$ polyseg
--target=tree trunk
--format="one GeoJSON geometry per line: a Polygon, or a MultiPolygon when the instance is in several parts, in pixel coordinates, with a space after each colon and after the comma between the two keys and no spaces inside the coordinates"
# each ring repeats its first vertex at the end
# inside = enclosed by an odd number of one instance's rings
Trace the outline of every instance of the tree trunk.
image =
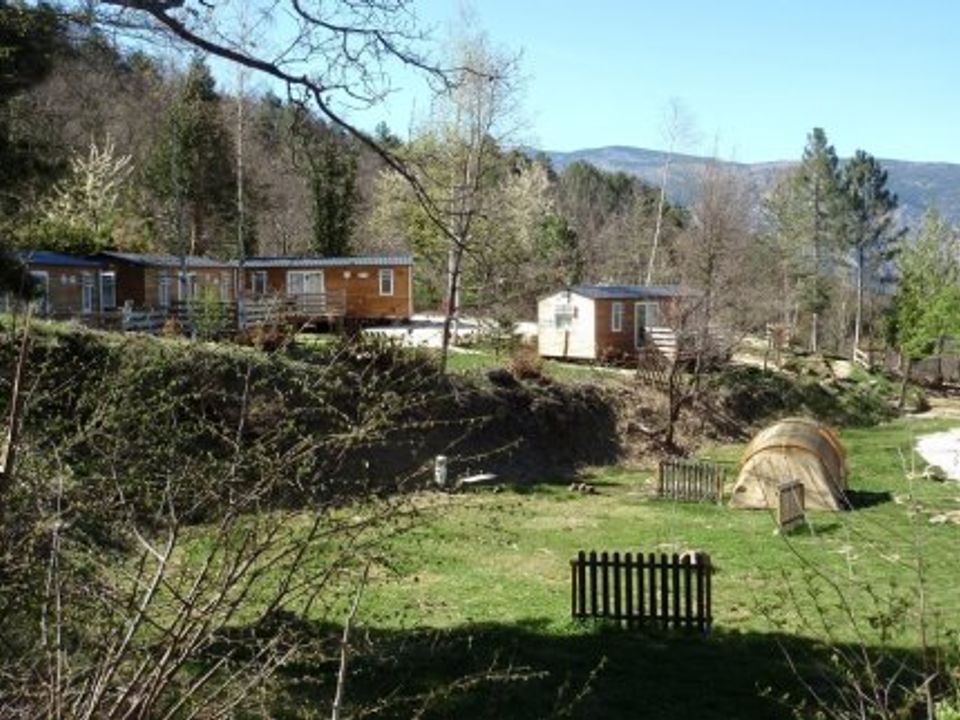
{"type": "Polygon", "coordinates": [[[811,337],[810,342],[811,352],[815,353],[819,353],[819,313],[813,312],[811,319],[811,337]]]}
{"type": "Polygon", "coordinates": [[[24,398],[23,385],[23,374],[26,367],[30,337],[30,329],[31,311],[28,305],[23,330],[23,337],[15,368],[10,397],[10,412],[8,418],[8,425],[2,447],[0,447],[0,502],[8,487],[12,484],[15,468],[24,398]]]}
{"type": "Polygon", "coordinates": [[[243,142],[244,124],[244,71],[241,67],[238,71],[237,126],[237,180],[236,191],[238,272],[235,284],[235,298],[237,314],[237,331],[245,330],[246,324],[244,274],[244,263],[246,252],[244,232],[245,228],[245,201],[243,189],[244,179],[244,146],[243,142]]]}
{"type": "Polygon", "coordinates": [[[443,326],[440,365],[440,373],[446,373],[449,350],[451,342],[451,331],[453,327],[454,319],[459,311],[458,303],[459,295],[459,282],[463,253],[463,244],[458,242],[451,250],[449,273],[449,279],[446,302],[446,309],[443,326]]]}
{"type": "Polygon", "coordinates": [[[663,219],[666,197],[666,189],[672,157],[672,147],[663,165],[661,176],[661,186],[658,201],[654,233],[651,250],[645,275],[643,279],[646,285],[650,285],[652,282],[655,265],[663,224],[663,219]]]}
{"type": "Polygon", "coordinates": [[[901,384],[897,408],[901,412],[905,405],[907,388],[911,372],[912,364],[912,358],[901,350],[901,359],[902,375],[901,384]]]}
{"type": "Polygon", "coordinates": [[[943,356],[945,341],[945,337],[940,337],[937,341],[935,350],[936,354],[936,374],[934,380],[935,387],[942,387],[944,382],[943,375],[943,356]]]}
{"type": "Polygon", "coordinates": [[[857,269],[856,292],[856,304],[855,317],[854,338],[852,354],[852,359],[856,359],[856,352],[860,346],[862,327],[863,287],[863,275],[864,253],[862,245],[857,247],[857,269]]]}

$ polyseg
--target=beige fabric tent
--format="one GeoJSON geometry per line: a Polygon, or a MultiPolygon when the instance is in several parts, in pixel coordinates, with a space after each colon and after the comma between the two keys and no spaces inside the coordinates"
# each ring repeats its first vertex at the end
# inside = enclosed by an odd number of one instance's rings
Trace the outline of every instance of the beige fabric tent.
{"type": "Polygon", "coordinates": [[[805,508],[836,511],[845,508],[844,493],[847,489],[845,451],[834,431],[812,420],[801,418],[790,418],[776,423],[760,432],[748,445],[741,461],[739,473],[730,504],[739,508],[766,508],[776,506],[778,485],[783,481],[798,480],[804,484],[805,508]]]}

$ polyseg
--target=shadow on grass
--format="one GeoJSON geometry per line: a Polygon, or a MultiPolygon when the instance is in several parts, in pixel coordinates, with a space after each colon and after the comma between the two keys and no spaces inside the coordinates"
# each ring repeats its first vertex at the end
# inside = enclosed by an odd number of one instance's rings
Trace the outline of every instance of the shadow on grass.
{"type": "MultiPolygon", "coordinates": [[[[709,636],[659,632],[639,632],[577,624],[560,634],[547,631],[545,620],[514,625],[482,624],[443,630],[398,631],[356,628],[352,640],[347,708],[349,717],[406,718],[486,718],[502,720],[557,717],[618,719],[623,718],[790,718],[805,698],[784,651],[789,655],[804,679],[821,693],[830,693],[822,671],[829,665],[830,650],[810,640],[777,634],[715,632],[709,636]]],[[[284,617],[284,630],[307,649],[281,670],[273,716],[302,718],[308,710],[322,716],[328,714],[336,683],[340,628],[306,624],[284,617]]]]}
{"type": "Polygon", "coordinates": [[[887,503],[892,502],[892,494],[888,491],[847,490],[845,494],[850,509],[855,510],[868,508],[887,503]]]}

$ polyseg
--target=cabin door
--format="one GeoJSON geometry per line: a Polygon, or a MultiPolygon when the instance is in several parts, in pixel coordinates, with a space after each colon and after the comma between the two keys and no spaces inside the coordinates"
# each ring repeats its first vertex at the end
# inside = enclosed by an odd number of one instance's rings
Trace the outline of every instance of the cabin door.
{"type": "Polygon", "coordinates": [[[644,346],[648,328],[656,327],[658,320],[658,307],[656,302],[636,302],[634,310],[635,338],[635,346],[638,350],[644,346]]]}
{"type": "Polygon", "coordinates": [[[93,309],[94,293],[94,279],[91,273],[83,273],[81,277],[81,313],[86,314],[91,313],[93,309]]]}

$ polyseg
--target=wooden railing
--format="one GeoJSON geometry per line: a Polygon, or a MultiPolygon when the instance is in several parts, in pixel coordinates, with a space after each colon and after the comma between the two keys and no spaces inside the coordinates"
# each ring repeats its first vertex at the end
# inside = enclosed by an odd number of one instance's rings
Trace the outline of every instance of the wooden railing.
{"type": "Polygon", "coordinates": [[[666,460],[660,462],[657,483],[657,497],[690,502],[713,501],[719,503],[723,501],[726,470],[721,465],[700,461],[678,460],[666,460]]]}
{"type": "Polygon", "coordinates": [[[602,553],[580,551],[575,559],[571,560],[571,612],[574,619],[607,619],[629,627],[672,627],[707,632],[712,625],[711,582],[712,568],[710,558],[706,553],[662,554],[602,553]]]}
{"type": "MultiPolygon", "coordinates": [[[[217,326],[217,332],[234,332],[238,327],[238,302],[199,298],[191,301],[173,301],[168,308],[135,308],[130,304],[121,308],[84,312],[78,308],[43,308],[36,314],[53,319],[74,320],[92,326],[153,333],[159,332],[170,317],[175,319],[181,329],[191,333],[191,327],[205,324],[217,326]]],[[[319,319],[336,319],[345,317],[347,308],[346,290],[340,290],[323,293],[291,296],[275,295],[245,298],[243,304],[244,323],[248,327],[276,324],[309,322],[319,319]]],[[[8,310],[14,306],[14,302],[0,296],[0,310],[8,310]]]]}
{"type": "Polygon", "coordinates": [[[289,313],[301,318],[330,317],[343,317],[346,313],[346,296],[344,290],[312,294],[305,294],[288,296],[287,300],[289,313]]]}
{"type": "Polygon", "coordinates": [[[122,330],[153,333],[159,332],[167,321],[169,316],[166,310],[136,310],[124,308],[121,313],[120,317],[122,330]]]}

